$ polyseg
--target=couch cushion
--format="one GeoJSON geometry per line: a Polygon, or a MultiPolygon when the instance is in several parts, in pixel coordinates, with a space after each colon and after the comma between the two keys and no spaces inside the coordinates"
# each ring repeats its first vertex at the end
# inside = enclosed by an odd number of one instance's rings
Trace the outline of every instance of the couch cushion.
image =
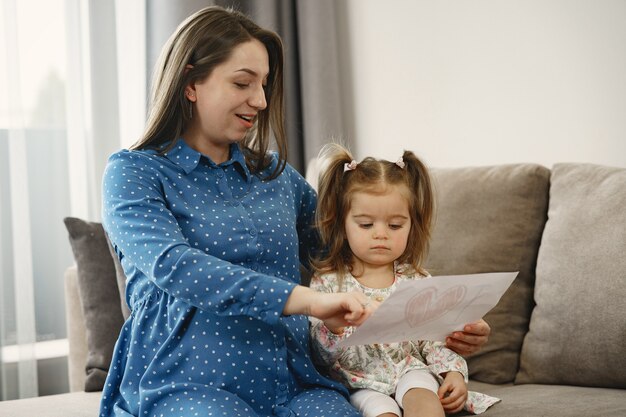
{"type": "Polygon", "coordinates": [[[524,335],[527,331],[533,303],[532,297],[535,265],[538,248],[546,217],[550,170],[536,164],[515,164],[490,167],[480,167],[432,170],[437,196],[437,218],[426,267],[432,275],[463,274],[489,272],[519,271],[519,275],[494,309],[484,317],[493,329],[489,341],[480,352],[468,358],[470,376],[477,380],[493,383],[512,382],[518,369],[520,351],[524,335]]]}
{"type": "Polygon", "coordinates": [[[0,401],[0,416],[7,417],[42,416],[49,417],[92,417],[98,415],[101,393],[97,392],[85,393],[87,392],[73,392],[75,393],[53,395],[7,401],[0,401]]]}
{"type": "Polygon", "coordinates": [[[102,225],[98,223],[85,221],[77,218],[68,217],[63,219],[69,234],[69,239],[77,266],[78,286],[85,322],[88,349],[86,369],[85,391],[97,391],[102,390],[112,357],[113,348],[123,322],[123,318],[120,306],[120,297],[116,281],[116,272],[102,225]]]}
{"type": "MultiPolygon", "coordinates": [[[[553,386],[533,384],[523,385],[493,385],[470,380],[469,389],[496,397],[502,400],[487,410],[481,417],[527,417],[532,416],[559,417],[563,416],[572,417],[609,417],[626,416],[625,391],[617,389],[580,387],[555,385],[553,386]]],[[[457,417],[471,415],[466,413],[455,414],[457,417]]]]}
{"type": "Polygon", "coordinates": [[[77,267],[74,265],[66,269],[64,277],[66,306],[66,326],[69,345],[68,368],[69,384],[70,392],[84,391],[86,375],[85,370],[85,365],[87,361],[88,352],[86,336],[86,331],[83,310],[80,300],[80,293],[78,287],[78,280],[77,267]]]}
{"type": "Polygon", "coordinates": [[[532,314],[529,331],[523,346],[520,370],[515,382],[524,383],[539,383],[626,388],[626,276],[626,169],[586,164],[558,164],[553,168],[548,217],[538,257],[535,294],[536,306],[532,314]]]}

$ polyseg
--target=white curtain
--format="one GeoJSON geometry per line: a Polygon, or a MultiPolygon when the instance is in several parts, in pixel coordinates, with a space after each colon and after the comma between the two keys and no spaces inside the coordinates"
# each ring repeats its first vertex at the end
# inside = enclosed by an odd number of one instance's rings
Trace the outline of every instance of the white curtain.
{"type": "Polygon", "coordinates": [[[145,120],[146,87],[145,54],[145,0],[0,0],[0,377],[0,400],[29,397],[67,391],[67,349],[63,284],[63,271],[74,262],[62,220],[67,215],[95,221],[100,221],[100,185],[102,172],[109,154],[135,141],[140,134],[145,120]]]}

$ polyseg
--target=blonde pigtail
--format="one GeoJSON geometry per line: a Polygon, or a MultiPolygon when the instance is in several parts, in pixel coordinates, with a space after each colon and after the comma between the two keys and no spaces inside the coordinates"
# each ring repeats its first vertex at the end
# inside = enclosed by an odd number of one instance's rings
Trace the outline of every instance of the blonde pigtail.
{"type": "Polygon", "coordinates": [[[347,242],[345,235],[345,228],[337,226],[343,224],[347,210],[346,203],[345,188],[349,172],[344,172],[346,164],[350,164],[353,158],[349,151],[340,145],[332,143],[323,147],[319,155],[321,170],[318,182],[318,208],[316,214],[316,222],[322,245],[322,253],[313,262],[313,266],[319,271],[337,271],[340,277],[348,271],[351,260],[349,248],[346,248],[347,242]]]}
{"type": "Polygon", "coordinates": [[[406,248],[412,252],[412,256],[408,256],[417,272],[424,274],[425,272],[422,265],[427,255],[428,251],[435,210],[434,203],[434,194],[433,187],[428,168],[412,151],[404,151],[402,158],[404,163],[407,177],[407,186],[413,191],[415,200],[414,205],[412,227],[416,229],[412,240],[406,248]]]}

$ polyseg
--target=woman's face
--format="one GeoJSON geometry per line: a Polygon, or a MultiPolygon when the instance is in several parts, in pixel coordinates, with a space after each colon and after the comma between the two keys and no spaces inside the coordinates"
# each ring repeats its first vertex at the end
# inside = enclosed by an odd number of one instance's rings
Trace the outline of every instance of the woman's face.
{"type": "Polygon", "coordinates": [[[269,60],[266,48],[260,41],[254,39],[237,46],[227,61],[215,67],[208,77],[187,86],[185,92],[187,99],[193,102],[193,115],[189,128],[184,132],[183,137],[191,147],[209,156],[217,163],[225,161],[228,157],[229,144],[243,139],[250,128],[254,126],[258,112],[267,107],[264,88],[266,84],[269,71],[269,60]]]}

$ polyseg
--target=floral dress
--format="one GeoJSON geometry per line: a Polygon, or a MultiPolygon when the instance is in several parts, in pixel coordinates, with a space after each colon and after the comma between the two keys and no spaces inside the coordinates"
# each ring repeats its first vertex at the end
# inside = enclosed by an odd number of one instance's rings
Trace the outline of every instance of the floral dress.
{"type": "MultiPolygon", "coordinates": [[[[337,349],[336,344],[353,333],[355,327],[346,327],[342,335],[333,334],[320,319],[310,318],[311,324],[312,348],[314,360],[318,366],[331,376],[353,390],[368,388],[389,395],[395,392],[399,379],[407,373],[414,370],[428,370],[436,377],[440,385],[443,381],[442,374],[452,371],[460,372],[467,383],[468,379],[467,364],[463,357],[445,347],[444,343],[437,341],[411,341],[353,346],[337,349]]],[[[394,265],[395,280],[393,284],[386,288],[370,288],[361,284],[350,273],[340,280],[336,273],[328,273],[314,276],[309,286],[316,291],[329,293],[359,291],[369,298],[381,302],[387,298],[401,281],[428,278],[418,274],[408,265],[394,265]]],[[[479,393],[469,391],[465,410],[477,414],[484,412],[487,408],[501,400],[479,393]]]]}

